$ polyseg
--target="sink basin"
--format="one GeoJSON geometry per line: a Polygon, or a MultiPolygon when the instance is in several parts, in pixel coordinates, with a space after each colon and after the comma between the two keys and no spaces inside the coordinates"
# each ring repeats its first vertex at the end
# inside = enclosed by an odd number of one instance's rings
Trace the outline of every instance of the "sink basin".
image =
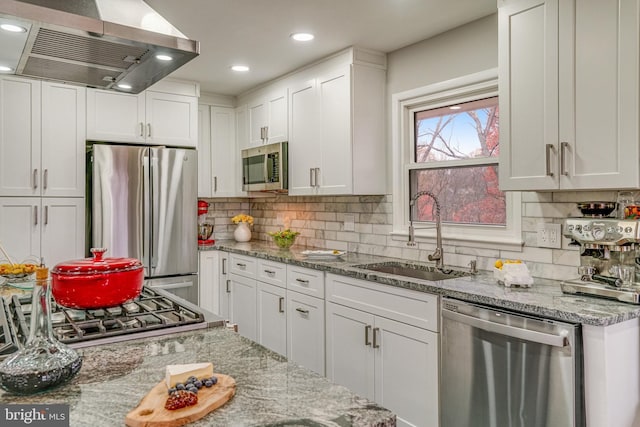
{"type": "Polygon", "coordinates": [[[355,266],[355,267],[383,273],[408,277],[431,281],[437,281],[468,276],[471,274],[460,271],[446,269],[442,271],[436,269],[432,267],[420,265],[407,264],[399,262],[383,262],[385,263],[368,264],[355,266]]]}

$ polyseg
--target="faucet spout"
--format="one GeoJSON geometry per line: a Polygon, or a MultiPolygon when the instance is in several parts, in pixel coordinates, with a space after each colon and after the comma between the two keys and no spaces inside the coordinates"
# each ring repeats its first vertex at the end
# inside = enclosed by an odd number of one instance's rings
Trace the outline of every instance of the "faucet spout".
{"type": "Polygon", "coordinates": [[[436,210],[435,214],[436,226],[436,248],[433,254],[428,255],[429,261],[436,261],[436,268],[442,270],[444,267],[443,250],[441,230],[441,213],[439,201],[437,199],[434,194],[428,191],[419,191],[410,199],[409,206],[409,239],[407,245],[411,246],[415,246],[414,229],[412,211],[415,204],[418,199],[423,196],[428,196],[433,200],[436,210]]]}

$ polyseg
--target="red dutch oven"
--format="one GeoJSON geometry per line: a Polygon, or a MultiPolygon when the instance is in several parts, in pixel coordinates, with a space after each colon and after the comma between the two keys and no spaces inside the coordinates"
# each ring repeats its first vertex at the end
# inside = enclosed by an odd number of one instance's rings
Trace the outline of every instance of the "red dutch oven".
{"type": "Polygon", "coordinates": [[[138,296],[143,288],[144,270],[140,260],[132,258],[104,258],[105,248],[91,248],[94,258],[89,258],[64,262],[56,265],[51,272],[52,280],[52,295],[58,304],[65,307],[80,309],[93,309],[111,307],[119,305],[138,296]]]}

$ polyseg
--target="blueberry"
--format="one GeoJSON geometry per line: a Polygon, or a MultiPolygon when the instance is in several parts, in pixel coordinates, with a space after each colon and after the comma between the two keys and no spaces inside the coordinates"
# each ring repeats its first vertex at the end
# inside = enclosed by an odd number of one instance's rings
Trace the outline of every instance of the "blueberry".
{"type": "Polygon", "coordinates": [[[170,395],[178,390],[177,389],[176,387],[175,387],[170,388],[168,390],[168,394],[170,395]]]}
{"type": "Polygon", "coordinates": [[[175,387],[178,390],[184,390],[186,389],[185,385],[181,383],[177,383],[175,387]]]}
{"type": "Polygon", "coordinates": [[[199,393],[198,392],[198,389],[195,387],[190,387],[186,389],[188,390],[187,391],[191,392],[195,394],[199,393]]]}
{"type": "Polygon", "coordinates": [[[198,379],[194,376],[190,376],[187,380],[186,382],[189,383],[193,383],[198,379]]]}
{"type": "Polygon", "coordinates": [[[192,384],[199,389],[202,388],[203,384],[201,380],[197,380],[192,384]]]}
{"type": "Polygon", "coordinates": [[[217,383],[218,379],[218,378],[214,376],[210,378],[212,379],[211,380],[214,385],[217,383]]]}
{"type": "Polygon", "coordinates": [[[205,379],[204,386],[206,386],[208,388],[213,386],[213,382],[209,379],[207,379],[206,381],[205,379]]]}

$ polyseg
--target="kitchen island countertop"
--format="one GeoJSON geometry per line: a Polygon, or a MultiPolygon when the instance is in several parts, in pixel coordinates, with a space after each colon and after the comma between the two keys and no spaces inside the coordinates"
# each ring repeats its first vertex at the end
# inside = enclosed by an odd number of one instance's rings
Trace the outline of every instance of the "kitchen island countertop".
{"type": "Polygon", "coordinates": [[[429,281],[370,271],[357,266],[364,264],[395,261],[411,264],[434,265],[381,256],[353,253],[348,253],[342,256],[323,260],[309,258],[302,253],[306,249],[319,249],[294,246],[288,250],[280,250],[272,242],[258,241],[239,243],[232,241],[217,241],[214,246],[201,247],[200,250],[220,250],[321,270],[328,272],[403,288],[446,296],[543,317],[595,326],[607,326],[633,319],[640,318],[640,305],[636,305],[593,297],[563,294],[558,281],[536,278],[531,288],[506,287],[497,283],[492,274],[485,272],[470,276],[437,281],[429,281]]]}
{"type": "Polygon", "coordinates": [[[236,380],[236,394],[227,404],[188,426],[265,426],[288,425],[311,426],[362,426],[391,427],[396,425],[394,414],[366,399],[358,397],[344,387],[333,384],[327,379],[297,365],[253,342],[225,328],[218,327],[206,330],[194,331],[86,348],[78,350],[83,356],[83,365],[79,374],[68,384],[41,394],[29,396],[17,396],[0,391],[0,401],[4,404],[70,404],[70,426],[110,427],[125,424],[125,417],[154,386],[164,379],[165,365],[204,362],[213,362],[215,372],[230,375],[236,380]]]}

